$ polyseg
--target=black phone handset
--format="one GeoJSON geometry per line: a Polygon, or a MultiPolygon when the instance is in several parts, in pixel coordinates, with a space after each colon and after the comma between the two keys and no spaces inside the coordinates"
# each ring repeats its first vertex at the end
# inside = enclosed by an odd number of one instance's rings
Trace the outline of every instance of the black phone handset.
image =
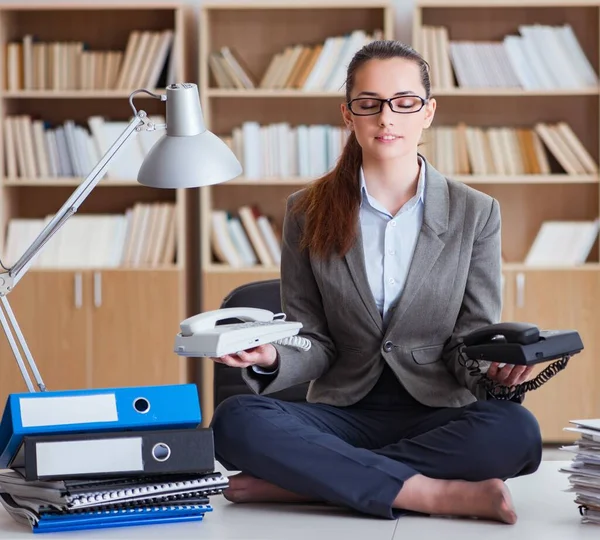
{"type": "Polygon", "coordinates": [[[584,347],[578,332],[571,330],[553,330],[541,331],[534,324],[517,322],[504,322],[490,325],[477,329],[462,338],[459,356],[459,362],[468,369],[471,375],[480,377],[478,382],[496,399],[510,399],[519,398],[528,391],[538,388],[566,367],[571,356],[580,352],[584,347]],[[498,362],[497,363],[529,366],[551,360],[555,360],[533,379],[513,387],[509,387],[493,381],[481,372],[480,361],[498,362]]]}

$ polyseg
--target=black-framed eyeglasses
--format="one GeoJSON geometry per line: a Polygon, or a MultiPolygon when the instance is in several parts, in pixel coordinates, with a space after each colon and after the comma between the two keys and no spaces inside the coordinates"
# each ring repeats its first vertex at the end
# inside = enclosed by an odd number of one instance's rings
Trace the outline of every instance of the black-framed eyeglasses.
{"type": "Polygon", "coordinates": [[[392,111],[392,112],[402,114],[410,114],[415,113],[421,110],[427,102],[427,100],[417,95],[404,95],[386,99],[368,97],[356,98],[346,103],[349,109],[355,116],[367,116],[379,114],[382,112],[384,104],[387,103],[392,111]]]}

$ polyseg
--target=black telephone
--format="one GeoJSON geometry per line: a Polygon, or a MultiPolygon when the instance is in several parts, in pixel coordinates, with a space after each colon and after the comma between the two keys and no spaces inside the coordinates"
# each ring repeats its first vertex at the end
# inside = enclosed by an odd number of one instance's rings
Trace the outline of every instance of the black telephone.
{"type": "Polygon", "coordinates": [[[498,399],[511,399],[522,396],[527,391],[537,389],[549,379],[565,368],[571,356],[580,352],[584,347],[578,332],[573,330],[554,330],[540,331],[538,327],[530,323],[514,322],[505,322],[490,325],[477,329],[462,338],[462,348],[460,354],[460,361],[474,376],[479,375],[481,380],[477,381],[484,386],[488,392],[498,399]],[[558,359],[543,370],[533,379],[511,388],[495,382],[480,372],[479,361],[486,361],[527,366],[558,359]]]}

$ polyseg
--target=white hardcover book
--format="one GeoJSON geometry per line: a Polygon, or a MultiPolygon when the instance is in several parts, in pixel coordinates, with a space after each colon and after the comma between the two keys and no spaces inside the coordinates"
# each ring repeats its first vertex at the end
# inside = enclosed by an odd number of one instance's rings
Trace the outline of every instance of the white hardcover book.
{"type": "Polygon", "coordinates": [[[560,81],[564,76],[557,58],[554,58],[549,49],[550,44],[543,40],[543,35],[539,30],[539,25],[519,25],[519,31],[523,37],[526,48],[528,48],[528,53],[532,61],[531,69],[539,69],[540,78],[544,83],[544,88],[561,88],[564,84],[560,81]]]}
{"type": "Polygon", "coordinates": [[[55,133],[52,129],[47,129],[44,133],[46,146],[48,154],[49,174],[52,177],[59,177],[58,151],[55,133]]]}
{"type": "Polygon", "coordinates": [[[345,38],[343,42],[339,57],[339,61],[335,64],[328,78],[324,83],[324,89],[332,92],[344,91],[347,70],[348,66],[354,55],[365,43],[366,39],[366,34],[364,30],[359,29],[353,31],[350,35],[345,38]]]}
{"type": "Polygon", "coordinates": [[[4,142],[5,158],[6,162],[5,167],[5,173],[8,178],[18,178],[17,139],[16,128],[12,117],[5,117],[4,128],[4,142]]]}
{"type": "Polygon", "coordinates": [[[272,258],[276,265],[279,266],[281,259],[281,249],[278,241],[275,235],[270,222],[266,216],[262,215],[258,217],[257,222],[258,226],[272,258]]]}
{"type": "Polygon", "coordinates": [[[571,221],[549,221],[543,222],[525,260],[525,264],[531,266],[547,265],[567,267],[584,264],[598,233],[598,220],[577,222],[571,221]]]}
{"type": "Polygon", "coordinates": [[[558,82],[559,87],[564,88],[584,88],[586,85],[585,79],[580,73],[566,49],[561,42],[554,28],[548,25],[535,25],[534,31],[538,36],[538,42],[544,49],[545,55],[558,82]]]}
{"type": "Polygon", "coordinates": [[[518,36],[506,36],[503,42],[509,62],[517,77],[522,87],[527,90],[542,89],[542,84],[534,70],[530,68],[530,62],[525,53],[525,45],[522,38],[518,36]]]}
{"type": "Polygon", "coordinates": [[[232,216],[227,221],[231,238],[236,248],[238,253],[241,257],[244,266],[252,266],[257,264],[258,260],[246,233],[238,217],[232,216]]]}
{"type": "Polygon", "coordinates": [[[598,85],[598,76],[582,48],[570,24],[566,24],[555,29],[556,34],[566,51],[569,59],[570,59],[583,80],[586,87],[594,87],[598,85]]]}
{"type": "Polygon", "coordinates": [[[506,47],[505,42],[499,42],[494,48],[494,53],[498,67],[501,73],[502,82],[505,88],[517,88],[522,86],[520,81],[510,61],[506,47]]]}
{"type": "MultiPolygon", "coordinates": [[[[2,260],[5,265],[9,267],[13,265],[23,254],[43,229],[44,223],[44,219],[28,218],[12,218],[9,222],[7,228],[7,233],[2,260]]],[[[32,264],[35,264],[39,256],[39,252],[34,258],[32,264]]]]}
{"type": "Polygon", "coordinates": [[[311,176],[310,163],[309,141],[308,126],[306,125],[300,125],[296,127],[298,150],[298,161],[299,177],[307,177],[311,176]]]}
{"type": "Polygon", "coordinates": [[[106,253],[106,266],[111,267],[120,267],[124,250],[127,233],[130,220],[131,212],[127,210],[126,214],[108,216],[109,222],[112,226],[112,232],[110,225],[107,229],[108,241],[106,253]]]}
{"type": "MultiPolygon", "coordinates": [[[[136,139],[137,135],[133,134],[122,146],[109,165],[108,170],[108,174],[109,178],[128,180],[128,181],[135,180],[144,159],[139,143],[136,139]]],[[[129,125],[129,121],[105,121],[102,127],[104,134],[105,140],[109,142],[109,148],[117,140],[129,125]]]]}
{"type": "Polygon", "coordinates": [[[249,179],[260,179],[262,172],[262,167],[263,151],[261,141],[261,128],[258,122],[244,122],[242,125],[243,149],[243,166],[245,173],[245,177],[249,179]]]}
{"type": "Polygon", "coordinates": [[[70,158],[66,140],[65,131],[63,126],[58,126],[55,130],[55,134],[57,145],[60,167],[61,172],[61,176],[69,177],[74,176],[74,173],[70,158]]]}
{"type": "Polygon", "coordinates": [[[155,55],[153,63],[147,75],[146,87],[152,89],[157,87],[160,75],[165,67],[166,62],[169,56],[169,50],[173,47],[174,33],[172,30],[168,29],[161,32],[160,42],[155,55]]]}
{"type": "Polygon", "coordinates": [[[529,69],[535,72],[536,79],[539,81],[541,89],[553,89],[557,87],[553,73],[544,60],[543,53],[529,30],[530,26],[522,25],[518,27],[522,36],[521,49],[523,53],[526,57],[529,69]]]}
{"type": "Polygon", "coordinates": [[[33,142],[36,161],[40,178],[47,178],[50,176],[48,160],[45,142],[44,129],[43,122],[40,120],[34,120],[32,124],[33,142]]]}
{"type": "Polygon", "coordinates": [[[233,242],[229,229],[227,213],[221,210],[214,210],[211,215],[211,227],[210,232],[212,248],[220,262],[226,263],[233,267],[241,267],[244,265],[242,257],[233,242]]]}
{"type": "Polygon", "coordinates": [[[462,42],[452,41],[449,45],[449,53],[459,87],[472,87],[476,86],[476,82],[473,78],[473,74],[467,53],[466,43],[462,42]]]}
{"type": "Polygon", "coordinates": [[[66,120],[63,125],[67,151],[72,168],[74,176],[83,176],[83,169],[81,165],[81,155],[75,140],[74,123],[72,120],[66,120]]]}
{"type": "Polygon", "coordinates": [[[335,41],[335,37],[328,37],[325,41],[318,57],[303,85],[302,90],[309,91],[320,90],[319,81],[327,75],[322,73],[327,69],[327,64],[334,53],[335,41]]]}

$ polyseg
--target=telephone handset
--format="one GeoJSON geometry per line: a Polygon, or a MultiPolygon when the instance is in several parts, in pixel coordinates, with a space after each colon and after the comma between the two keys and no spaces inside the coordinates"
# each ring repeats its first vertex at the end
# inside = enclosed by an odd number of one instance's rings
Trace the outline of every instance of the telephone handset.
{"type": "Polygon", "coordinates": [[[174,350],[179,356],[196,357],[218,357],[228,354],[232,354],[267,343],[277,343],[291,346],[303,350],[309,350],[312,343],[307,339],[296,335],[302,327],[302,323],[286,321],[283,313],[275,314],[268,310],[256,308],[236,307],[205,312],[186,319],[180,323],[180,332],[176,337],[174,350]],[[231,323],[231,319],[242,321],[231,323]]]}
{"type": "Polygon", "coordinates": [[[580,352],[584,347],[578,332],[571,330],[554,330],[540,331],[538,327],[530,323],[514,322],[505,322],[485,326],[475,330],[462,338],[462,348],[459,360],[469,371],[471,375],[480,375],[479,382],[497,399],[510,399],[521,396],[526,392],[538,388],[557,373],[565,368],[571,356],[580,352]],[[479,365],[481,360],[499,363],[530,366],[542,362],[557,360],[537,375],[534,379],[523,383],[512,388],[496,383],[482,374],[479,365]]]}
{"type": "Polygon", "coordinates": [[[227,308],[201,313],[184,320],[180,324],[181,334],[184,336],[190,336],[197,332],[208,329],[214,328],[218,322],[228,319],[238,319],[246,322],[253,321],[268,322],[273,320],[275,316],[272,312],[264,309],[244,307],[238,308],[227,308]]]}
{"type": "Polygon", "coordinates": [[[540,337],[540,332],[537,326],[527,323],[509,322],[507,323],[500,323],[486,326],[472,332],[464,338],[463,342],[467,346],[484,343],[490,341],[515,343],[519,343],[525,345],[539,341],[540,337]]]}

